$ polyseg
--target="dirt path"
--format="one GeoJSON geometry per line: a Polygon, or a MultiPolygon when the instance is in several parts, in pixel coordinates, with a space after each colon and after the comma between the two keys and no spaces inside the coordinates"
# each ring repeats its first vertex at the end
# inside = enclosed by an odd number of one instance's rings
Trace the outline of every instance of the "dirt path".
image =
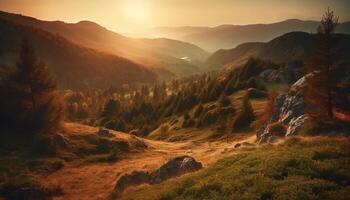
{"type": "MultiPolygon", "coordinates": [[[[204,167],[224,156],[234,153],[233,146],[237,141],[237,140],[227,143],[226,141],[206,142],[167,142],[148,140],[143,141],[149,146],[145,152],[133,154],[122,160],[112,164],[93,164],[78,166],[73,164],[65,166],[64,168],[48,176],[46,180],[50,183],[61,186],[65,194],[57,199],[85,200],[90,199],[105,199],[110,193],[112,191],[117,180],[122,174],[131,172],[135,170],[149,171],[158,168],[169,159],[174,157],[174,156],[186,154],[192,156],[197,160],[203,163],[204,167]]],[[[130,137],[128,134],[118,133],[118,137],[126,139],[130,137]]],[[[253,136],[248,138],[244,138],[244,140],[253,140],[253,136]]]]}

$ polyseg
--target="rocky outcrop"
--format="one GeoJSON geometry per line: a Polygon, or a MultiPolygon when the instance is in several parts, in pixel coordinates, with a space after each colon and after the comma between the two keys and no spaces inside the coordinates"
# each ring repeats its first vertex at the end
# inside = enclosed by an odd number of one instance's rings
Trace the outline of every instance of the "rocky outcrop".
{"type": "Polygon", "coordinates": [[[301,77],[303,73],[303,68],[299,65],[291,63],[289,63],[279,69],[267,69],[260,73],[259,76],[261,78],[265,80],[266,81],[271,82],[288,83],[292,83],[300,78],[302,78],[301,77]]]}
{"type": "Polygon", "coordinates": [[[62,147],[66,147],[70,146],[70,140],[62,134],[60,133],[58,133],[54,135],[55,142],[60,146],[62,147]]]}
{"type": "Polygon", "coordinates": [[[131,186],[135,186],[143,184],[155,184],[160,183],[168,179],[175,177],[180,176],[187,173],[194,172],[199,170],[203,167],[201,163],[196,161],[193,157],[187,156],[180,156],[172,159],[163,165],[158,169],[152,172],[135,171],[130,174],[127,174],[121,177],[117,182],[114,191],[116,193],[121,193],[127,188],[131,186]]]}
{"type": "Polygon", "coordinates": [[[97,133],[99,136],[104,137],[113,137],[114,135],[112,133],[111,134],[109,130],[103,127],[100,127],[97,133]]]}
{"type": "Polygon", "coordinates": [[[303,91],[306,86],[308,77],[314,74],[308,74],[297,81],[293,84],[287,93],[283,93],[276,97],[273,108],[273,113],[269,121],[260,128],[257,133],[258,143],[265,143],[271,141],[275,141],[275,137],[269,131],[269,125],[275,122],[280,122],[287,126],[287,130],[284,136],[288,136],[297,134],[304,122],[307,118],[307,116],[304,112],[305,105],[304,100],[303,91]]]}

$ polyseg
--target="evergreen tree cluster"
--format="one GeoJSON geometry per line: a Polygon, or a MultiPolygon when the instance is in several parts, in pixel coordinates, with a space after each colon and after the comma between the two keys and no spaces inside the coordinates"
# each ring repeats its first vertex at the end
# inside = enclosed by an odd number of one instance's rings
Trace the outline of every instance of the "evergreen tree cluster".
{"type": "Polygon", "coordinates": [[[69,112],[72,120],[79,120],[92,125],[103,126],[116,130],[128,132],[132,130],[140,135],[146,135],[168,119],[175,116],[184,116],[184,120],[183,127],[204,127],[218,122],[222,123],[226,123],[228,117],[234,114],[235,110],[228,96],[239,90],[250,88],[255,88],[260,91],[265,89],[264,85],[259,81],[258,76],[263,70],[277,67],[275,64],[252,58],[243,66],[222,74],[212,73],[202,74],[175,80],[169,82],[157,83],[153,86],[147,85],[140,86],[139,89],[131,89],[127,87],[110,89],[104,91],[72,92],[65,96],[69,112]],[[210,107],[204,106],[210,102],[218,102],[210,107]],[[193,108],[195,113],[189,113],[193,108]]]}

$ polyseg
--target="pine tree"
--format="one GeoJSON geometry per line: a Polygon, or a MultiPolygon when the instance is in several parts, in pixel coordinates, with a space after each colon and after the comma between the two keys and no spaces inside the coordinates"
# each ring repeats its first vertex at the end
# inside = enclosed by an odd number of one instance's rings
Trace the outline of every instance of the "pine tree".
{"type": "Polygon", "coordinates": [[[317,30],[317,36],[316,50],[311,58],[308,63],[309,71],[314,74],[308,78],[308,85],[306,97],[306,101],[310,108],[313,108],[308,110],[311,115],[321,116],[325,116],[329,118],[333,118],[333,114],[334,100],[333,98],[335,90],[336,78],[334,75],[335,68],[337,67],[337,55],[340,53],[335,50],[336,39],[334,33],[336,27],[338,23],[338,17],[335,16],[333,11],[329,11],[329,7],[322,18],[321,23],[317,30]]]}
{"type": "Polygon", "coordinates": [[[54,79],[47,69],[46,65],[37,58],[34,48],[25,38],[22,42],[19,58],[14,70],[7,75],[2,82],[0,91],[1,93],[0,107],[1,111],[1,122],[4,123],[1,127],[6,129],[11,129],[30,134],[39,133],[51,133],[59,128],[63,117],[63,106],[56,92],[56,83],[54,79]]]}
{"type": "Polygon", "coordinates": [[[103,111],[102,112],[101,117],[108,117],[106,118],[112,117],[118,114],[120,110],[120,102],[117,100],[111,99],[109,100],[108,100],[104,107],[103,111]]]}

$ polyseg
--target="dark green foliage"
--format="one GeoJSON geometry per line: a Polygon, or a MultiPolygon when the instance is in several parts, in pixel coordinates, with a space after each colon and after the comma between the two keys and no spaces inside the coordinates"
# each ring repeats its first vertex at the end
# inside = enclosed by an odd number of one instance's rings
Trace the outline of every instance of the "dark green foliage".
{"type": "Polygon", "coordinates": [[[19,59],[15,67],[6,76],[1,79],[0,86],[0,125],[2,130],[1,133],[9,132],[13,135],[15,131],[23,134],[30,135],[38,133],[47,134],[56,131],[60,126],[61,121],[63,117],[63,106],[56,92],[56,83],[55,81],[47,69],[46,65],[37,58],[33,47],[25,39],[22,44],[19,59]]]}
{"type": "Polygon", "coordinates": [[[80,136],[75,136],[74,139],[77,139],[88,142],[90,144],[92,144],[92,146],[88,145],[89,146],[82,146],[75,150],[76,154],[90,162],[113,162],[120,158],[121,158],[122,155],[130,150],[129,145],[127,142],[123,141],[112,141],[108,139],[97,137],[94,135],[78,135],[80,136]]]}
{"type": "Polygon", "coordinates": [[[108,127],[118,130],[123,130],[120,128],[116,128],[118,121],[122,119],[125,123],[125,131],[135,129],[144,130],[142,134],[146,134],[154,130],[161,124],[173,117],[178,117],[187,113],[194,108],[193,119],[189,120],[185,117],[184,126],[191,126],[196,123],[197,127],[210,125],[218,121],[226,121],[227,116],[235,112],[230,99],[228,95],[240,90],[245,89],[249,86],[259,88],[265,88],[256,77],[262,70],[275,67],[273,64],[257,59],[250,59],[246,64],[239,68],[237,68],[226,74],[214,74],[195,75],[191,77],[175,80],[170,83],[155,84],[150,93],[148,87],[144,85],[139,88],[130,88],[126,87],[109,89],[104,91],[96,91],[73,95],[69,98],[67,98],[69,107],[73,111],[75,119],[77,119],[77,112],[81,108],[88,108],[86,115],[92,118],[99,116],[94,120],[88,120],[97,122],[97,125],[104,125],[109,122],[108,127]],[[204,104],[216,101],[219,108],[214,111],[215,108],[203,108],[204,104]],[[102,106],[97,104],[99,102],[107,102],[102,106]]]}
{"type": "Polygon", "coordinates": [[[108,121],[104,124],[104,128],[105,127],[109,129],[114,129],[115,125],[116,125],[116,121],[114,120],[110,120],[108,121]]]}
{"type": "Polygon", "coordinates": [[[104,107],[104,109],[101,114],[101,117],[111,117],[117,115],[120,110],[120,102],[118,100],[110,99],[110,101],[109,99],[104,107]]]}
{"type": "Polygon", "coordinates": [[[203,110],[203,105],[201,104],[199,104],[195,110],[194,115],[196,117],[198,117],[202,114],[203,110]]]}
{"type": "Polygon", "coordinates": [[[284,136],[287,130],[286,126],[281,122],[274,122],[276,123],[272,123],[269,127],[269,133],[271,133],[271,135],[278,136],[284,136]]]}
{"type": "Polygon", "coordinates": [[[255,120],[255,115],[251,104],[248,97],[246,96],[245,96],[242,101],[242,109],[240,113],[235,117],[232,126],[232,130],[235,131],[242,131],[246,130],[250,128],[250,124],[255,120]]]}
{"type": "Polygon", "coordinates": [[[127,130],[126,124],[124,120],[122,119],[121,119],[117,121],[115,125],[114,130],[124,132],[127,130]]]}
{"type": "Polygon", "coordinates": [[[207,126],[212,124],[216,122],[219,117],[219,112],[218,114],[217,110],[210,110],[210,111],[203,113],[203,115],[201,117],[200,122],[201,120],[201,125],[203,126],[207,126]]]}
{"type": "Polygon", "coordinates": [[[264,98],[268,97],[268,96],[267,92],[255,89],[256,88],[249,88],[247,91],[247,96],[250,98],[264,98]]]}
{"type": "Polygon", "coordinates": [[[185,113],[184,116],[184,120],[186,120],[190,119],[190,115],[187,113],[185,113]]]}
{"type": "Polygon", "coordinates": [[[24,175],[18,175],[18,173],[15,177],[11,177],[11,179],[5,181],[0,187],[0,195],[5,199],[51,199],[56,196],[60,196],[64,193],[63,192],[62,188],[58,186],[51,186],[46,184],[42,184],[32,176],[24,175]]]}

